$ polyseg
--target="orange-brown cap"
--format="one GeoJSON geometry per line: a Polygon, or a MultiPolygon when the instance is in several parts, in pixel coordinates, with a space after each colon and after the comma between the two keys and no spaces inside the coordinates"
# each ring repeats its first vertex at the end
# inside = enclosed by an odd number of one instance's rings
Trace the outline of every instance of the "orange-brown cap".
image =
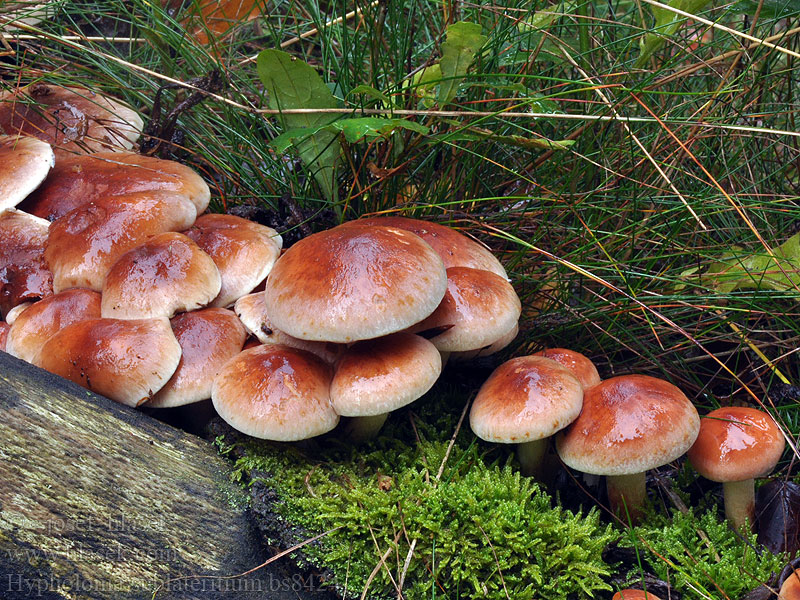
{"type": "Polygon", "coordinates": [[[224,365],[214,381],[212,392],[212,401],[219,415],[234,428],[253,437],[278,441],[295,441],[317,436],[333,429],[340,419],[330,403],[329,390],[332,369],[314,354],[280,345],[262,345],[242,352],[224,365]]]}
{"type": "Polygon", "coordinates": [[[409,231],[419,236],[431,246],[441,257],[446,269],[453,267],[466,267],[490,271],[508,280],[507,273],[500,262],[486,247],[452,228],[433,222],[398,216],[386,216],[361,219],[344,223],[348,226],[389,226],[409,231]]]}
{"type": "Polygon", "coordinates": [[[646,592],[640,589],[624,589],[626,590],[621,590],[615,593],[612,600],[662,600],[651,592],[646,592]]]}
{"type": "Polygon", "coordinates": [[[66,378],[84,387],[128,406],[137,406],[146,401],[166,383],[177,368],[181,354],[181,348],[173,334],[168,319],[122,320],[101,318],[82,321],[70,325],[60,330],[45,343],[37,357],[35,364],[51,372],[66,378]]]}
{"type": "Polygon", "coordinates": [[[0,135],[0,211],[13,207],[20,203],[41,184],[54,164],[55,160],[53,152],[49,144],[31,137],[24,137],[0,135]]]}
{"type": "Polygon", "coordinates": [[[43,184],[20,206],[27,212],[52,221],[85,204],[107,196],[117,196],[135,193],[154,191],[174,192],[185,197],[195,205],[197,216],[205,211],[209,203],[210,193],[208,186],[200,176],[189,167],[175,161],[164,160],[131,152],[100,152],[89,155],[61,154],[43,184]]]}
{"type": "Polygon", "coordinates": [[[588,388],[600,382],[601,380],[596,367],[589,358],[582,354],[572,350],[561,348],[552,348],[540,351],[534,354],[544,356],[562,364],[572,371],[578,378],[584,388],[588,388]]]}
{"type": "Polygon", "coordinates": [[[377,337],[405,329],[430,315],[442,299],[447,287],[447,277],[441,258],[430,246],[413,233],[391,227],[339,227],[312,235],[295,244],[278,259],[268,279],[265,292],[269,316],[278,328],[295,337],[318,341],[349,342],[377,337]]]}
{"type": "Polygon", "coordinates": [[[800,570],[794,569],[784,581],[780,588],[777,600],[800,600],[800,570]]]}
{"type": "Polygon", "coordinates": [[[577,420],[557,437],[557,451],[566,465],[585,473],[600,475],[623,475],[640,473],[675,460],[687,451],[697,437],[700,425],[697,410],[680,389],[666,381],[643,375],[626,375],[605,380],[585,390],[583,408],[577,420]]]}
{"type": "Polygon", "coordinates": [[[166,232],[153,237],[122,255],[113,265],[106,276],[102,291],[102,315],[107,318],[133,319],[163,317],[170,318],[178,312],[193,310],[208,305],[219,293],[221,282],[219,272],[212,259],[185,235],[173,232],[166,232]]]}
{"type": "Polygon", "coordinates": [[[464,267],[447,268],[447,291],[438,307],[429,317],[413,326],[410,330],[418,332],[440,328],[447,328],[444,332],[430,339],[440,351],[461,352],[479,349],[489,346],[512,330],[517,324],[521,311],[521,304],[519,298],[510,283],[498,275],[492,272],[464,267]]]}
{"type": "Polygon", "coordinates": [[[225,363],[241,351],[247,336],[244,327],[234,313],[226,309],[218,308],[207,308],[178,315],[171,319],[172,330],[182,349],[182,355],[177,369],[165,386],[147,403],[148,407],[163,408],[181,406],[210,398],[213,381],[219,371],[225,363]]]}
{"type": "Polygon", "coordinates": [[[511,330],[490,344],[481,348],[473,350],[449,353],[449,359],[455,362],[472,360],[476,358],[492,355],[502,350],[512,343],[519,333],[519,324],[515,323],[511,330]]]}
{"type": "Polygon", "coordinates": [[[172,192],[153,191],[136,193],[122,196],[107,196],[78,207],[52,223],[44,255],[53,274],[55,292],[74,287],[82,287],[98,291],[102,289],[105,278],[113,263],[126,252],[157,234],[167,231],[185,229],[196,219],[196,211],[193,204],[183,196],[172,192]]]}
{"type": "Polygon", "coordinates": [[[724,407],[712,411],[701,419],[699,435],[688,452],[689,461],[700,474],[707,479],[717,482],[731,482],[748,480],[767,474],[774,469],[784,449],[785,441],[780,429],[769,414],[751,407],[724,407]]]}
{"type": "Polygon", "coordinates": [[[26,87],[0,94],[0,132],[8,134],[22,134],[37,138],[50,144],[56,153],[91,153],[105,150],[130,149],[138,138],[143,128],[143,122],[136,112],[121,102],[84,88],[58,86],[42,83],[36,83],[26,87]]]}
{"type": "Polygon", "coordinates": [[[339,415],[352,417],[381,415],[407,405],[423,395],[432,387],[440,375],[442,367],[441,355],[434,345],[424,338],[405,332],[400,332],[384,337],[357,342],[344,353],[337,363],[330,391],[333,407],[339,415]]]}
{"type": "Polygon", "coordinates": [[[7,338],[9,329],[10,329],[10,325],[4,321],[0,321],[0,352],[6,351],[7,338]]]}
{"type": "Polygon", "coordinates": [[[263,292],[257,292],[243,296],[237,300],[234,306],[234,311],[250,334],[254,335],[262,344],[280,344],[311,352],[330,364],[334,364],[347,346],[331,342],[319,342],[299,339],[289,335],[276,328],[269,318],[266,309],[266,300],[263,292]]]}
{"type": "Polygon", "coordinates": [[[581,410],[583,389],[575,375],[562,365],[552,360],[539,356],[525,356],[512,359],[499,366],[481,387],[473,403],[470,414],[470,424],[474,434],[487,441],[501,443],[525,443],[549,437],[575,420],[581,410]]]}
{"type": "Polygon", "coordinates": [[[49,222],[15,209],[8,209],[0,213],[0,289],[0,312],[4,315],[14,307],[26,301],[39,299],[53,293],[53,278],[43,256],[48,234],[49,222]]]}
{"type": "Polygon", "coordinates": [[[7,352],[28,362],[35,362],[35,358],[42,346],[56,333],[65,327],[78,321],[100,317],[100,293],[86,289],[75,288],[49,296],[30,306],[15,319],[10,329],[7,344],[7,352]]]}
{"type": "Polygon", "coordinates": [[[248,294],[266,279],[280,253],[282,242],[280,235],[273,229],[233,215],[219,214],[206,214],[198,218],[192,227],[183,233],[191,239],[214,260],[220,272],[222,284],[220,294],[212,301],[212,306],[223,307],[230,306],[244,295],[248,294]]]}

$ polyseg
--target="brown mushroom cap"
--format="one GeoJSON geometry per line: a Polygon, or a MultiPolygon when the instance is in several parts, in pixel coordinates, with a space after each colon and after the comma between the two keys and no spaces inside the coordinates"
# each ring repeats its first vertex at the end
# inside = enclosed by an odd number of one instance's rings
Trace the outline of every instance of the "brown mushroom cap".
{"type": "Polygon", "coordinates": [[[562,348],[552,348],[537,352],[533,355],[544,356],[562,364],[572,371],[578,378],[585,389],[597,384],[601,381],[597,369],[590,359],[578,352],[562,348]]]}
{"type": "Polygon", "coordinates": [[[217,214],[206,214],[198,218],[192,227],[183,233],[191,239],[214,260],[220,272],[222,283],[221,291],[212,303],[213,306],[224,307],[231,305],[244,295],[248,294],[266,279],[280,253],[282,242],[280,235],[273,229],[233,215],[217,214]]]}
{"type": "Polygon", "coordinates": [[[39,299],[53,293],[53,277],[44,260],[44,250],[47,239],[49,223],[42,219],[14,209],[8,209],[0,213],[0,289],[0,311],[3,315],[22,302],[39,299]]]}
{"type": "Polygon", "coordinates": [[[81,287],[100,291],[110,268],[123,254],[157,234],[167,231],[183,229],[191,224],[197,215],[194,205],[183,196],[172,192],[153,191],[137,193],[122,196],[104,197],[78,207],[52,223],[46,246],[45,257],[53,275],[55,292],[74,287],[81,287]]]}
{"type": "Polygon", "coordinates": [[[565,464],[577,470],[595,475],[624,475],[640,473],[673,461],[685,453],[696,439],[700,426],[699,417],[693,405],[677,387],[663,380],[643,375],[626,375],[605,380],[585,391],[583,408],[577,420],[557,437],[557,450],[565,464]]]}
{"type": "Polygon", "coordinates": [[[507,273],[496,257],[484,246],[452,228],[433,222],[398,216],[386,216],[361,219],[345,223],[346,226],[389,226],[412,232],[428,243],[441,257],[446,269],[453,267],[466,267],[485,270],[495,273],[503,278],[508,279],[507,273]]]}
{"type": "Polygon", "coordinates": [[[0,135],[0,211],[13,207],[20,203],[41,184],[54,164],[55,158],[52,150],[48,144],[31,137],[24,137],[0,135]]]}
{"type": "Polygon", "coordinates": [[[57,154],[70,153],[88,153],[119,149],[130,149],[138,138],[143,127],[143,122],[136,112],[121,102],[82,88],[60,87],[43,83],[36,83],[20,89],[0,94],[0,132],[12,135],[21,134],[37,138],[51,145],[57,154]]]}
{"type": "Polygon", "coordinates": [[[317,342],[295,338],[276,328],[269,318],[266,308],[266,300],[263,291],[243,296],[237,300],[234,306],[234,311],[244,325],[248,332],[256,337],[262,344],[280,344],[311,352],[330,364],[334,364],[347,346],[330,342],[317,342]]]}
{"type": "Polygon", "coordinates": [[[519,332],[519,324],[515,323],[511,330],[496,340],[491,344],[478,349],[473,350],[449,353],[449,360],[454,362],[467,361],[480,357],[489,356],[496,353],[505,348],[515,340],[519,332]]]}
{"type": "Polygon", "coordinates": [[[195,205],[197,215],[203,213],[208,206],[210,195],[209,187],[198,174],[189,167],[175,161],[164,160],[131,152],[99,152],[91,155],[60,155],[53,169],[44,182],[21,206],[23,210],[52,221],[81,206],[104,197],[154,191],[173,192],[184,196],[195,205]]]}
{"type": "Polygon", "coordinates": [[[696,441],[688,451],[688,459],[701,476],[712,481],[719,482],[742,481],[762,476],[772,471],[780,458],[785,446],[785,441],[780,429],[769,414],[751,407],[724,407],[712,411],[701,419],[699,434],[696,441]]]}
{"type": "Polygon", "coordinates": [[[385,227],[339,227],[312,235],[295,244],[278,259],[268,279],[265,292],[268,313],[278,328],[297,338],[320,341],[347,342],[378,337],[402,330],[423,319],[432,313],[443,297],[447,286],[447,277],[440,257],[433,249],[416,235],[400,229],[385,227]]]}
{"type": "Polygon", "coordinates": [[[442,364],[440,353],[428,340],[406,332],[399,332],[385,337],[357,342],[345,351],[337,363],[330,390],[331,400],[337,413],[342,416],[374,416],[390,412],[408,404],[425,394],[433,385],[441,374],[442,364]]]}
{"type": "Polygon", "coordinates": [[[159,392],[147,403],[147,407],[162,408],[181,406],[210,398],[214,378],[225,363],[241,351],[247,336],[245,328],[233,312],[220,308],[208,308],[177,315],[171,321],[171,327],[176,338],[182,349],[182,355],[177,369],[171,378],[159,392]]]}
{"type": "Polygon", "coordinates": [[[8,332],[10,329],[10,325],[4,321],[0,321],[0,352],[6,351],[6,348],[8,332]]]}
{"type": "Polygon", "coordinates": [[[56,333],[65,327],[78,321],[100,317],[100,293],[86,289],[76,288],[49,296],[30,306],[16,318],[11,326],[7,343],[7,352],[32,364],[42,346],[56,333]]]}
{"type": "Polygon", "coordinates": [[[662,600],[653,593],[638,589],[624,589],[626,590],[621,590],[615,593],[612,600],[662,600]]]}
{"type": "Polygon", "coordinates": [[[795,569],[784,581],[779,591],[777,600],[800,600],[800,569],[795,569]]]}
{"type": "Polygon", "coordinates": [[[331,406],[329,394],[332,369],[314,354],[280,345],[262,345],[242,352],[225,364],[215,379],[212,391],[212,401],[219,415],[234,428],[248,435],[276,441],[295,441],[317,436],[333,429],[340,419],[331,406]]]}
{"type": "Polygon", "coordinates": [[[523,443],[549,437],[575,420],[580,412],[583,398],[583,389],[575,375],[564,366],[552,360],[539,356],[524,356],[509,360],[498,367],[481,387],[473,403],[470,414],[470,424],[473,431],[478,437],[487,441],[499,443],[523,443]]]}
{"type": "Polygon", "coordinates": [[[444,332],[429,339],[441,351],[461,352],[480,349],[489,346],[512,330],[517,323],[521,312],[521,304],[518,296],[509,282],[496,274],[488,271],[461,267],[453,267],[447,270],[447,291],[438,307],[430,316],[412,327],[410,331],[417,332],[448,327],[444,332]]]}
{"type": "Polygon", "coordinates": [[[177,368],[181,354],[181,348],[173,334],[168,319],[122,320],[101,318],[82,321],[70,325],[60,330],[45,343],[36,359],[35,364],[51,372],[66,378],[84,387],[128,406],[137,406],[146,401],[166,383],[177,368]]]}
{"type": "Polygon", "coordinates": [[[163,317],[170,318],[177,312],[193,310],[207,305],[218,295],[221,285],[220,275],[212,259],[185,235],[173,232],[166,232],[153,237],[122,255],[111,267],[105,279],[102,291],[102,315],[107,318],[133,319],[163,317]]]}

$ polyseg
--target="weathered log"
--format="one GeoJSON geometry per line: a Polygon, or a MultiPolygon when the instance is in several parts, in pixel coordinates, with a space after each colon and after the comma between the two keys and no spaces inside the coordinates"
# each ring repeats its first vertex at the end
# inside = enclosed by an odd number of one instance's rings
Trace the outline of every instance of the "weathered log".
{"type": "Polygon", "coordinates": [[[310,596],[302,578],[269,566],[245,577],[234,577],[262,563],[266,557],[248,515],[246,495],[229,481],[230,467],[206,441],[169,426],[0,352],[0,598],[11,600],[26,598],[66,599],[199,598],[294,598],[310,596]]]}

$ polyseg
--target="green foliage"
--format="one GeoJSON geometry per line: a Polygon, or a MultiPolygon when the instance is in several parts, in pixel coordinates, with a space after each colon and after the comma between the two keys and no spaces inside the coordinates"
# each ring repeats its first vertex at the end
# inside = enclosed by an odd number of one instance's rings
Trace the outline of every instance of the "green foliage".
{"type": "MultiPolygon", "coordinates": [[[[654,32],[648,33],[640,39],[640,54],[636,64],[637,68],[644,66],[649,58],[665,44],[667,38],[675,33],[687,18],[666,9],[653,6],[652,10],[655,18],[654,32]]],[[[664,4],[687,13],[694,14],[702,10],[709,4],[711,0],[670,0],[664,4]]]]}
{"type": "MultiPolygon", "coordinates": [[[[743,538],[731,529],[726,521],[719,518],[717,509],[710,509],[702,513],[690,510],[686,514],[676,510],[671,516],[653,515],[647,523],[634,529],[630,536],[625,538],[624,545],[636,546],[640,554],[651,566],[660,579],[671,582],[687,600],[726,597],[733,599],[740,598],[750,590],[767,581],[772,573],[780,570],[787,558],[772,554],[758,545],[755,534],[749,534],[743,538]]],[[[629,576],[633,582],[639,578],[638,571],[632,571],[629,576]]]]}
{"type": "Polygon", "coordinates": [[[438,101],[441,106],[448,104],[457,96],[459,83],[465,76],[477,53],[484,45],[488,38],[481,33],[481,26],[475,23],[465,22],[457,22],[447,27],[446,39],[441,46],[442,56],[439,62],[442,78],[439,88],[438,101]]]}
{"type": "MultiPolygon", "coordinates": [[[[314,69],[304,62],[282,51],[267,49],[259,54],[257,62],[258,73],[267,90],[269,107],[276,110],[337,108],[337,102],[331,91],[314,69]]],[[[281,120],[285,131],[300,130],[313,133],[295,136],[292,140],[304,164],[310,169],[325,195],[332,203],[337,201],[336,167],[341,153],[341,147],[336,134],[324,127],[336,120],[337,116],[323,113],[305,113],[301,114],[281,114],[281,120]]]]}
{"type": "Polygon", "coordinates": [[[598,591],[610,589],[604,579],[612,569],[601,560],[601,552],[615,536],[610,527],[600,525],[597,510],[581,516],[550,505],[550,500],[530,478],[524,478],[509,466],[488,465],[472,450],[456,445],[438,486],[434,479],[436,468],[445,457],[447,442],[423,442],[415,447],[384,440],[381,449],[359,452],[341,449],[320,464],[295,452],[281,450],[265,445],[253,449],[236,465],[240,473],[256,469],[271,474],[269,484],[278,489],[282,502],[280,509],[285,519],[304,530],[318,532],[341,527],[307,550],[307,555],[319,565],[334,569],[336,584],[342,591],[346,580],[349,593],[359,596],[383,553],[389,550],[388,558],[369,586],[369,597],[390,597],[396,594],[389,575],[398,581],[413,542],[414,546],[405,578],[404,597],[414,599],[436,597],[504,599],[591,597],[598,591]]]}

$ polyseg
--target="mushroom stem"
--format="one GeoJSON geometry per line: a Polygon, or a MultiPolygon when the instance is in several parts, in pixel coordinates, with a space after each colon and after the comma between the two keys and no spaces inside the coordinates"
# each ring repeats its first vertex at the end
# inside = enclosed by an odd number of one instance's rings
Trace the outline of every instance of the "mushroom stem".
{"type": "Polygon", "coordinates": [[[643,509],[647,498],[646,493],[646,481],[645,472],[635,473],[635,474],[607,476],[607,490],[611,512],[623,519],[629,518],[635,524],[643,514],[643,509]]]}
{"type": "Polygon", "coordinates": [[[729,482],[723,482],[723,493],[726,517],[737,531],[745,527],[752,528],[754,517],[755,496],[754,493],[754,479],[748,479],[743,481],[729,482]]]}
{"type": "Polygon", "coordinates": [[[520,470],[522,475],[527,476],[541,477],[543,470],[543,459],[548,446],[549,438],[542,438],[544,439],[535,440],[518,444],[516,448],[516,455],[520,465],[520,470]]]}
{"type": "Polygon", "coordinates": [[[378,415],[366,416],[352,417],[345,428],[345,433],[350,442],[356,444],[364,442],[377,436],[378,433],[384,424],[388,417],[388,413],[383,413],[378,415]]]}

